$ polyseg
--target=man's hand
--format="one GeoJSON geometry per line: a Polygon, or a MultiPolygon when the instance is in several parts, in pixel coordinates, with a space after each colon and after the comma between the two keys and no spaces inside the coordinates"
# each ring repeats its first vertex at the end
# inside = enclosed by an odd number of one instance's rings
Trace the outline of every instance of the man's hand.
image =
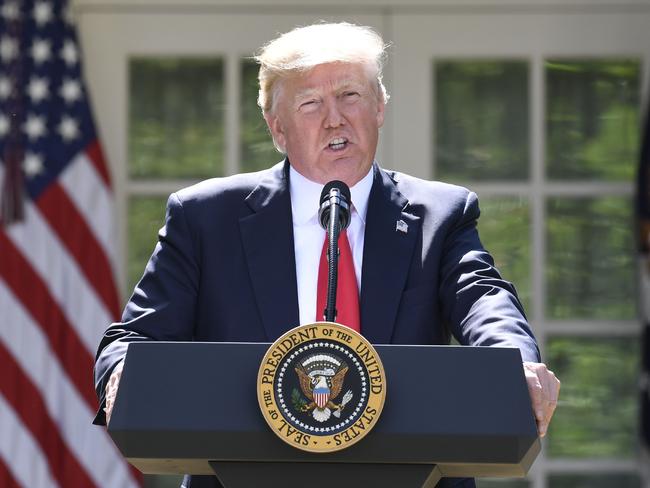
{"type": "Polygon", "coordinates": [[[125,361],[121,360],[112,372],[105,389],[105,406],[104,410],[106,417],[106,424],[109,424],[118,389],[119,383],[125,361]]]}
{"type": "Polygon", "coordinates": [[[560,387],[560,382],[552,371],[548,370],[547,366],[542,363],[524,362],[523,365],[530,395],[533,409],[536,419],[540,437],[544,437],[551,419],[556,408],[557,404],[560,387]]]}

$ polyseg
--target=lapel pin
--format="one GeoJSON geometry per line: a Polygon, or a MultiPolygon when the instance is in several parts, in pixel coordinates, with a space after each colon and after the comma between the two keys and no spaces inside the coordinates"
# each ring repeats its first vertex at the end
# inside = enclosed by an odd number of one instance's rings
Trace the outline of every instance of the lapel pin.
{"type": "Polygon", "coordinates": [[[407,223],[402,220],[398,220],[396,224],[396,230],[405,234],[408,232],[408,227],[407,223]]]}

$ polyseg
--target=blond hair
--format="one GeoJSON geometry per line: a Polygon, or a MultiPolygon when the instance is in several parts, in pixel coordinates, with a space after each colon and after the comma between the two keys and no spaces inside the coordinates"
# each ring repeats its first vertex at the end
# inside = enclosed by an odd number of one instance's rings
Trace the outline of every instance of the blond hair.
{"type": "Polygon", "coordinates": [[[279,81],[297,73],[308,71],[318,65],[335,62],[362,64],[368,68],[370,77],[375,79],[378,92],[386,103],[389,97],[382,81],[382,73],[386,47],[381,37],[372,28],[343,22],[344,23],[323,23],[296,28],[279,36],[262,47],[258,55],[254,58],[260,65],[258,103],[264,114],[273,112],[279,81]]]}

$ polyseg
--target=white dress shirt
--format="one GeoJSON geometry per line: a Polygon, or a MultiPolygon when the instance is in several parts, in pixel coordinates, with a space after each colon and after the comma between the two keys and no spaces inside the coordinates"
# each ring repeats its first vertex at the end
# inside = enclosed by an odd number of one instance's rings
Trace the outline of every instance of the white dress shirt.
{"type": "MultiPolygon", "coordinates": [[[[299,310],[300,325],[316,322],[317,283],[320,258],[326,233],[318,221],[319,198],[324,185],[310,181],[290,166],[290,193],[292,209],[294,244],[299,310]]],[[[373,181],[373,171],[372,166],[367,175],[350,189],[352,202],[351,221],[347,231],[353,257],[358,288],[360,291],[365,228],[368,200],[373,181]]]]}

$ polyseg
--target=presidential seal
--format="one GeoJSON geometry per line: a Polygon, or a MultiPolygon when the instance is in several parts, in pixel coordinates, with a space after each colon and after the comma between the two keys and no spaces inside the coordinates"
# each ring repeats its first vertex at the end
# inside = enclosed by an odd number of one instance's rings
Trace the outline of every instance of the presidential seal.
{"type": "Polygon", "coordinates": [[[346,448],[362,439],[375,425],[382,411],[386,392],[385,373],[379,357],[370,343],[361,335],[345,326],[329,322],[319,322],[291,329],[273,343],[264,356],[258,374],[258,400],[263,416],[275,434],[292,446],[309,452],[331,452],[346,448]]]}

